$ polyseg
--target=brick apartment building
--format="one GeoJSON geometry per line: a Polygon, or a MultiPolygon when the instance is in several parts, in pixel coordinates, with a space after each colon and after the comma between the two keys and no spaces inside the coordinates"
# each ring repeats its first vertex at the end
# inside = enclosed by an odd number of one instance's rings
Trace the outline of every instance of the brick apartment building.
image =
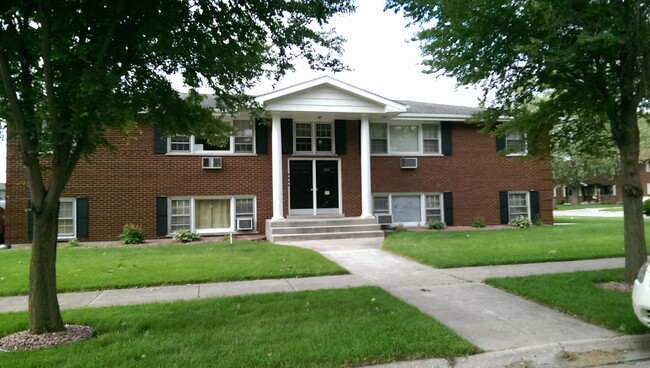
{"type": "MultiPolygon", "coordinates": [[[[479,132],[478,128],[465,122],[476,108],[391,100],[328,77],[324,77],[257,97],[270,115],[269,121],[261,122],[245,114],[233,117],[232,122],[239,132],[226,147],[213,147],[194,137],[160,137],[152,125],[141,125],[139,133],[128,136],[109,131],[108,139],[118,150],[101,149],[86,160],[79,163],[61,199],[59,233],[60,240],[77,238],[83,241],[115,240],[126,223],[141,225],[147,238],[166,237],[183,228],[206,234],[266,234],[271,227],[296,219],[307,220],[302,226],[312,226],[324,218],[338,218],[345,224],[359,218],[376,224],[377,218],[386,223],[424,226],[428,221],[438,219],[450,225],[468,225],[479,216],[488,224],[499,224],[519,215],[552,223],[553,184],[550,161],[527,161],[521,159],[525,145],[520,134],[497,138],[479,132]],[[497,153],[504,148],[523,150],[506,156],[497,153]]],[[[15,141],[8,144],[6,239],[9,244],[29,242],[30,222],[26,210],[29,198],[26,178],[15,141]]]]}

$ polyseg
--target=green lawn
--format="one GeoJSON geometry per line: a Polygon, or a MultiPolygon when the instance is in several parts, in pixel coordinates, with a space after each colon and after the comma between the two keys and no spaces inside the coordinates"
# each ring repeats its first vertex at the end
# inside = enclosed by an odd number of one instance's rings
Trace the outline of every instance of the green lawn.
{"type": "Polygon", "coordinates": [[[602,203],[604,204],[583,204],[571,205],[557,204],[554,209],[554,210],[559,211],[569,210],[573,210],[589,208],[620,208],[621,211],[622,209],[622,204],[618,203],[619,204],[602,203]]]}
{"type": "Polygon", "coordinates": [[[612,281],[624,281],[624,273],[622,269],[611,270],[591,271],[546,275],[492,279],[485,280],[487,284],[492,285],[571,315],[576,316],[590,323],[597,324],[620,333],[629,334],[643,334],[649,332],[648,328],[640,323],[635,316],[632,308],[631,293],[604,289],[598,286],[597,283],[612,281]]]}
{"type": "MultiPolygon", "coordinates": [[[[624,256],[623,233],[623,218],[577,218],[555,218],[558,223],[574,223],[573,225],[532,227],[528,229],[514,229],[479,231],[406,232],[392,234],[384,240],[383,249],[412,258],[422,263],[441,268],[468,266],[510,264],[601,258],[624,256]]],[[[650,226],[645,232],[650,234],[650,226]]]]}
{"type": "MultiPolygon", "coordinates": [[[[57,257],[57,284],[59,292],[176,284],[278,278],[287,278],[339,274],[347,273],[344,269],[315,252],[305,249],[295,247],[274,245],[268,242],[238,241],[231,245],[227,243],[212,243],[151,247],[127,248],[60,248],[57,257]]],[[[27,294],[28,285],[28,273],[31,251],[21,249],[0,252],[0,296],[27,294]]]]}
{"type": "MultiPolygon", "coordinates": [[[[326,367],[355,366],[423,358],[458,356],[477,353],[478,349],[436,321],[377,287],[360,288],[222,298],[164,304],[154,304],[96,309],[90,308],[62,312],[67,323],[92,325],[99,336],[85,342],[64,345],[41,351],[0,353],[0,367],[261,367],[326,367]]],[[[0,337],[27,327],[27,313],[0,314],[0,337]]]]}

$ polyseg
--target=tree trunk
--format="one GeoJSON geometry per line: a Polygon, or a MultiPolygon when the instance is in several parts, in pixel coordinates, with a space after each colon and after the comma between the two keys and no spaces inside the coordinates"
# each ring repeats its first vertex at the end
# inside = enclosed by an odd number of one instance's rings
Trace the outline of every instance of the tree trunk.
{"type": "Polygon", "coordinates": [[[58,216],[58,199],[52,203],[43,200],[43,204],[38,211],[32,211],[34,221],[32,251],[29,279],[29,330],[36,334],[65,330],[59,307],[56,284],[56,260],[58,216]]]}
{"type": "Polygon", "coordinates": [[[634,280],[640,268],[647,259],[642,199],[643,195],[639,172],[639,136],[638,123],[635,109],[623,109],[623,123],[620,128],[617,143],[621,158],[622,193],[624,208],[624,231],[625,253],[625,281],[631,284],[634,280]]]}

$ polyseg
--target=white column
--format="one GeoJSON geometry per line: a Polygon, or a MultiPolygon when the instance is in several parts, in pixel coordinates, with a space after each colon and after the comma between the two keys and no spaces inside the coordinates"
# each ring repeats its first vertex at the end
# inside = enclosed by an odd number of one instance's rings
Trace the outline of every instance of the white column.
{"type": "Polygon", "coordinates": [[[282,164],[282,146],[281,125],[281,121],[279,113],[274,113],[272,116],[272,130],[271,134],[272,154],[272,184],[273,206],[273,212],[272,221],[283,220],[283,177],[282,173],[283,169],[282,164]]]}
{"type": "Polygon", "coordinates": [[[372,213],[371,169],[370,160],[370,137],[369,120],[368,116],[361,116],[361,123],[360,136],[361,144],[361,201],[362,209],[361,218],[370,218],[374,217],[372,213]]]}

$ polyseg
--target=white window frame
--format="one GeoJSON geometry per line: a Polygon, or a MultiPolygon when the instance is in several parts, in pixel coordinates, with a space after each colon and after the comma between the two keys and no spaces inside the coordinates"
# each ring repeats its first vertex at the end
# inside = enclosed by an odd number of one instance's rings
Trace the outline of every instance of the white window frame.
{"type": "Polygon", "coordinates": [[[523,133],[519,131],[514,131],[509,133],[504,137],[505,141],[505,149],[507,153],[506,156],[523,156],[527,155],[527,148],[526,135],[523,133]],[[508,152],[509,147],[508,146],[509,139],[510,141],[514,141],[515,139],[511,138],[514,134],[519,135],[518,139],[515,140],[520,141],[521,141],[523,149],[519,151],[516,151],[508,152]]]}
{"type": "MultiPolygon", "coordinates": [[[[442,156],[442,140],[441,123],[438,121],[401,121],[397,122],[371,122],[370,127],[371,131],[374,126],[383,125],[386,127],[386,152],[371,152],[371,155],[376,156],[394,156],[415,155],[438,156],[442,156]],[[391,149],[391,126],[400,126],[417,126],[418,134],[417,143],[418,141],[418,147],[416,151],[395,151],[391,149]],[[432,125],[437,127],[437,152],[424,152],[424,141],[432,138],[424,138],[423,125],[432,125]]],[[[372,133],[370,133],[371,139],[370,145],[372,150],[372,133]]],[[[373,138],[376,139],[384,139],[382,138],[373,138]]]]}
{"type": "Polygon", "coordinates": [[[430,210],[439,210],[440,212],[440,217],[439,221],[440,221],[444,222],[443,205],[443,197],[442,193],[425,193],[423,196],[423,214],[422,218],[424,219],[424,224],[428,224],[429,221],[433,221],[427,219],[427,211],[430,210]],[[427,197],[429,197],[430,196],[438,196],[439,208],[431,207],[432,208],[427,207],[427,197]]]}
{"type": "Polygon", "coordinates": [[[526,218],[531,219],[530,193],[526,191],[508,191],[508,221],[510,221],[515,218],[522,215],[523,214],[517,214],[513,217],[511,209],[513,207],[510,202],[510,195],[521,195],[521,194],[525,195],[526,205],[526,218]]]}
{"type": "Polygon", "coordinates": [[[428,222],[426,218],[427,207],[426,197],[435,195],[439,196],[440,202],[440,217],[443,222],[445,218],[444,209],[444,197],[442,192],[392,192],[388,193],[373,193],[373,215],[392,215],[392,196],[420,196],[420,221],[401,224],[407,226],[426,226],[428,222]],[[388,197],[388,211],[376,211],[374,207],[374,197],[388,197]]]}
{"type": "MultiPolygon", "coordinates": [[[[201,144],[197,143],[198,139],[194,135],[186,136],[179,135],[174,137],[167,137],[167,154],[176,155],[200,155],[204,156],[239,155],[256,155],[256,143],[255,124],[251,122],[252,126],[252,152],[241,152],[236,150],[237,138],[241,138],[243,137],[250,138],[247,136],[243,136],[235,134],[229,137],[228,149],[218,150],[205,150],[201,149],[201,144]],[[189,150],[172,150],[172,140],[177,137],[189,137],[189,150]]],[[[244,121],[244,119],[237,119],[229,123],[234,126],[235,121],[244,121]]]]}
{"type": "Polygon", "coordinates": [[[646,163],[646,172],[650,172],[650,160],[647,160],[646,163]]]}
{"type": "Polygon", "coordinates": [[[76,238],[77,230],[77,223],[76,198],[60,198],[59,203],[71,203],[72,211],[72,218],[67,218],[69,217],[62,218],[60,212],[60,204],[59,207],[59,212],[57,216],[57,239],[60,240],[72,239],[76,238]],[[72,220],[72,233],[58,233],[59,222],[63,219],[64,220],[72,220]]]}
{"type": "MultiPolygon", "coordinates": [[[[295,154],[306,155],[304,154],[319,155],[335,155],[335,125],[333,121],[293,121],[293,151],[295,154]],[[297,139],[298,137],[296,133],[298,124],[306,124],[310,125],[311,143],[311,150],[307,151],[299,151],[297,148],[297,139]],[[331,136],[326,138],[331,139],[331,150],[327,151],[321,151],[317,150],[317,143],[318,139],[317,132],[317,125],[330,125],[331,136]]],[[[299,137],[302,138],[307,138],[305,137],[299,137]]]]}
{"type": "MultiPolygon", "coordinates": [[[[171,236],[177,232],[172,230],[171,218],[175,215],[172,215],[172,201],[177,200],[190,200],[189,215],[189,230],[203,235],[231,233],[236,233],[236,221],[237,217],[251,217],[256,220],[257,206],[256,196],[252,195],[237,195],[233,196],[180,196],[168,197],[167,230],[171,236]],[[230,226],[226,228],[197,229],[195,216],[196,202],[203,200],[230,200],[230,226]],[[236,211],[237,199],[252,199],[253,205],[253,214],[247,213],[238,215],[236,211]]],[[[257,228],[257,221],[253,221],[255,232],[257,228]]],[[[188,215],[183,215],[184,217],[188,215]]]]}

